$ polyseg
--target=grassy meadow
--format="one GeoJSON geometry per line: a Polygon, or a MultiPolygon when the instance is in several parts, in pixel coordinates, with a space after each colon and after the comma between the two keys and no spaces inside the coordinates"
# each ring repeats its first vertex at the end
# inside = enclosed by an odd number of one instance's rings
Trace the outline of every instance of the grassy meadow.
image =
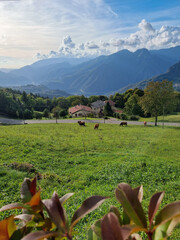
{"type": "MultiPolygon", "coordinates": [[[[164,122],[162,121],[167,122],[172,122],[179,123],[180,121],[180,112],[176,112],[178,113],[168,114],[170,115],[165,115],[163,119],[163,116],[158,116],[158,122],[164,122]]],[[[155,118],[154,117],[144,118],[142,117],[138,120],[141,121],[154,122],[155,120],[155,118]]]]}
{"type": "MultiPolygon", "coordinates": [[[[42,189],[42,199],[50,198],[54,191],[57,191],[58,195],[61,196],[69,192],[76,193],[67,202],[65,206],[68,214],[72,217],[74,212],[86,198],[95,195],[109,196],[110,198],[95,211],[90,214],[78,223],[77,228],[77,239],[86,239],[86,234],[91,224],[108,212],[110,205],[120,206],[114,196],[114,190],[118,183],[123,182],[128,182],[133,188],[143,183],[144,191],[144,207],[147,212],[148,203],[152,194],[158,191],[165,190],[165,195],[162,206],[166,204],[180,199],[180,180],[179,176],[180,170],[180,127],[174,127],[134,126],[120,127],[119,125],[101,124],[99,130],[93,130],[94,124],[89,123],[86,127],[81,127],[76,123],[72,124],[69,123],[65,124],[43,124],[7,126],[0,126],[0,207],[8,203],[20,201],[20,187],[22,182],[25,177],[33,178],[35,174],[33,171],[40,173],[43,178],[38,182],[42,189]],[[25,168],[18,168],[16,163],[28,163],[33,165],[33,170],[30,166],[25,168]]],[[[180,234],[180,229],[177,228],[170,239],[177,239],[180,234]]],[[[9,212],[0,213],[0,219],[8,216],[9,212]]]]}

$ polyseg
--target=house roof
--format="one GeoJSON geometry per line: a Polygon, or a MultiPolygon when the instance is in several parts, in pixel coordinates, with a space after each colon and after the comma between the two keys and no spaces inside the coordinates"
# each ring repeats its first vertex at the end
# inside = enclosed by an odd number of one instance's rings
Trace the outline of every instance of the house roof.
{"type": "Polygon", "coordinates": [[[110,102],[108,103],[112,106],[116,105],[114,104],[116,103],[111,100],[106,100],[105,103],[110,102]]]}
{"type": "Polygon", "coordinates": [[[124,112],[122,111],[124,110],[114,109],[113,112],[120,113],[124,112]]]}
{"type": "Polygon", "coordinates": [[[104,101],[98,100],[95,102],[91,103],[91,106],[95,108],[100,108],[104,106],[105,105],[104,101]]]}
{"type": "Polygon", "coordinates": [[[69,113],[71,113],[72,114],[77,112],[81,110],[84,110],[88,112],[92,112],[92,109],[90,107],[82,105],[77,105],[71,108],[69,108],[69,113]]]}

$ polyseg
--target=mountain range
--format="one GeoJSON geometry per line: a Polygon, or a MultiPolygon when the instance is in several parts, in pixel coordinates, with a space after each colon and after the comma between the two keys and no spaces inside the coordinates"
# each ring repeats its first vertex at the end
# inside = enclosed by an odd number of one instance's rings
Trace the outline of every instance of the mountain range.
{"type": "Polygon", "coordinates": [[[127,50],[123,50],[107,56],[101,56],[93,59],[81,58],[54,58],[41,60],[27,66],[7,72],[0,71],[0,86],[3,87],[21,86],[30,84],[44,86],[48,89],[55,90],[60,90],[70,94],[83,94],[87,96],[92,95],[98,95],[102,94],[106,95],[111,92],[114,92],[127,86],[128,85],[133,85],[144,80],[151,79],[155,76],[158,76],[164,73],[173,65],[180,61],[180,46],[167,49],[154,50],[140,49],[134,52],[131,52],[127,50]]]}
{"type": "Polygon", "coordinates": [[[118,90],[117,92],[122,93],[129,89],[136,89],[134,88],[144,89],[150,81],[159,81],[166,80],[171,81],[173,82],[173,86],[176,91],[180,91],[180,62],[177,63],[170,67],[166,73],[162,74],[159,75],[146,80],[144,80],[135,84],[131,84],[118,90]]]}

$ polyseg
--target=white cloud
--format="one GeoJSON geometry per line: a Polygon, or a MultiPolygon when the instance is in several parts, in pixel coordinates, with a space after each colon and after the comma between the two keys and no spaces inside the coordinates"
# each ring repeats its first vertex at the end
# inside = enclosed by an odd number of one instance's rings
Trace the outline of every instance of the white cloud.
{"type": "MultiPolygon", "coordinates": [[[[47,58],[52,57],[58,57],[62,56],[71,57],[94,56],[95,57],[103,54],[107,55],[123,49],[128,49],[134,51],[140,48],[155,49],[174,47],[175,46],[180,45],[180,28],[176,27],[162,26],[159,30],[153,28],[151,24],[144,19],[138,24],[139,30],[134,33],[129,35],[129,37],[125,38],[114,38],[107,41],[102,40],[96,43],[95,41],[90,41],[83,43],[79,44],[75,44],[72,40],[70,36],[66,36],[63,40],[57,52],[53,51],[46,55],[47,58]]],[[[42,58],[46,57],[42,54],[42,58]]]]}
{"type": "Polygon", "coordinates": [[[147,32],[151,31],[154,32],[155,31],[150,23],[149,23],[144,19],[139,23],[138,27],[143,31],[147,32]]]}
{"type": "Polygon", "coordinates": [[[175,26],[179,24],[178,12],[179,8],[167,9],[167,11],[151,12],[147,15],[147,19],[151,20],[152,24],[148,21],[144,19],[138,25],[139,17],[136,12],[132,13],[121,9],[121,4],[117,2],[117,9],[113,5],[104,0],[11,0],[0,0],[0,55],[25,59],[30,62],[34,61],[33,57],[38,52],[37,57],[42,58],[64,56],[68,57],[95,56],[103,54],[109,54],[122,49],[126,48],[130,50],[134,50],[144,47],[151,49],[155,49],[163,47],[171,47],[180,44],[179,35],[179,27],[167,27],[170,25],[168,21],[176,21],[175,26]],[[162,15],[164,19],[167,15],[167,26],[160,27],[163,25],[160,21],[162,20],[162,15]],[[118,14],[113,11],[112,8],[117,10],[118,14]],[[161,19],[156,17],[161,15],[161,19]]]}

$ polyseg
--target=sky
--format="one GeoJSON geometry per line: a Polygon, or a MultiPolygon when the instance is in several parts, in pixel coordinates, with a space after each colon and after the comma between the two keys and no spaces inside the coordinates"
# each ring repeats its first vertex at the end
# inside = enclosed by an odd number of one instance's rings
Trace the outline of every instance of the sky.
{"type": "Polygon", "coordinates": [[[180,45],[180,0],[0,0],[0,68],[18,68],[32,63],[40,59],[56,57],[95,57],[101,55],[108,55],[123,49],[134,51],[140,48],[155,49],[168,48],[180,45]]]}

